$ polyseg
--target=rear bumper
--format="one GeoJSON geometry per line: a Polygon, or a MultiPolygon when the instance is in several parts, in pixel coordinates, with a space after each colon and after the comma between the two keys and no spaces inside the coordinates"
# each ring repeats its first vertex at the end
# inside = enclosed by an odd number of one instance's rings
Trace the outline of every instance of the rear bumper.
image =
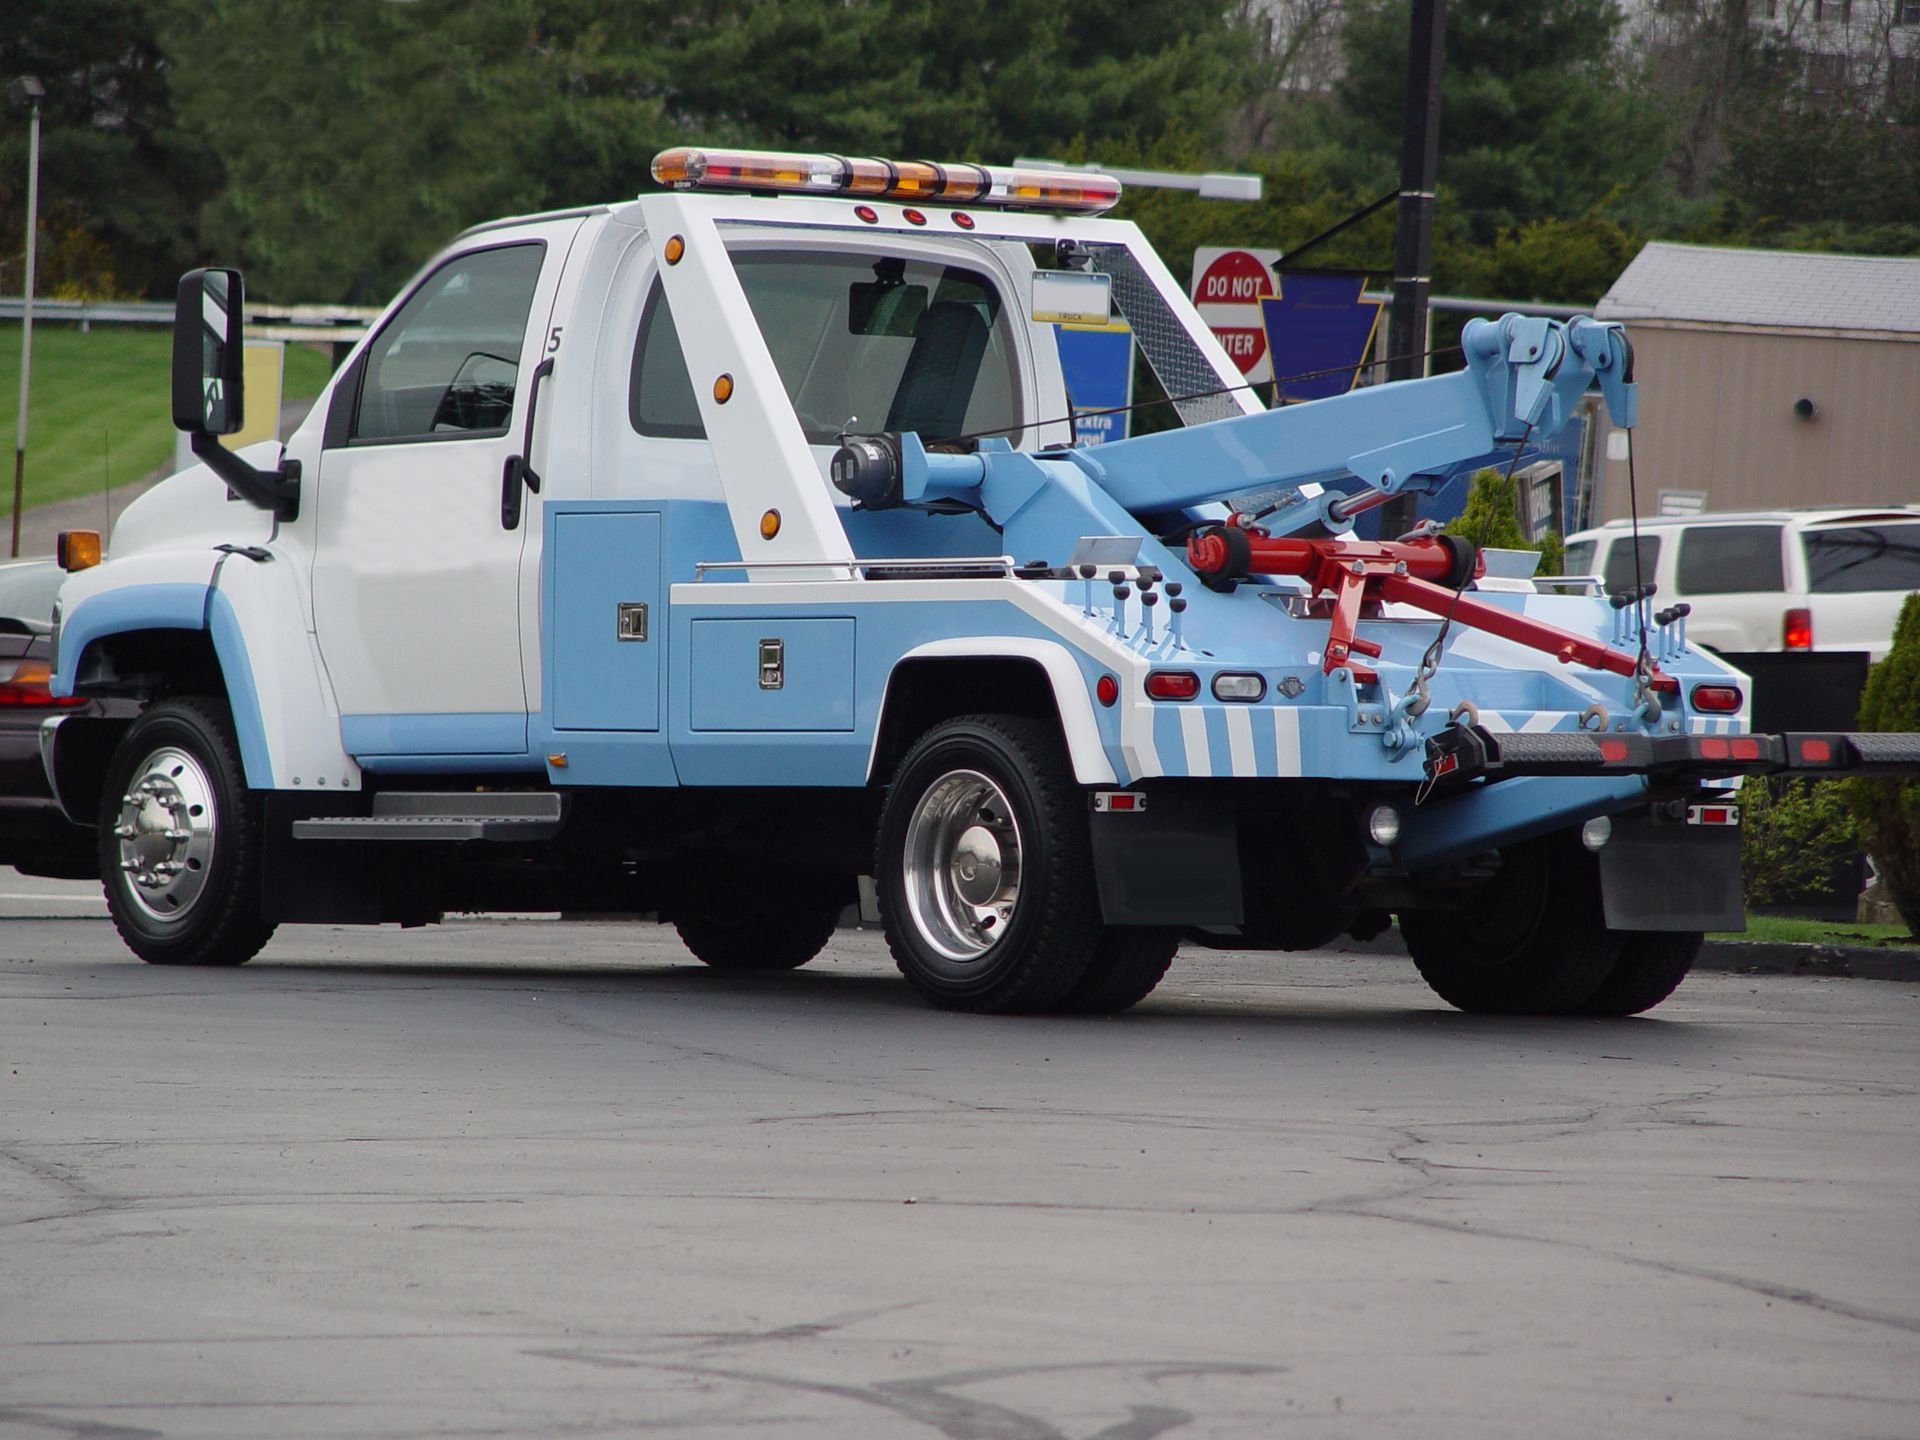
{"type": "Polygon", "coordinates": [[[1841,732],[1729,735],[1656,735],[1582,732],[1540,734],[1496,733],[1474,725],[1452,725],[1429,740],[1426,758],[1427,777],[1437,787],[1455,788],[1478,780],[1495,781],[1512,777],[1643,776],[1659,782],[1688,783],[1742,776],[1790,773],[1812,776],[1851,775],[1920,775],[1920,734],[1841,732]]]}
{"type": "Polygon", "coordinates": [[[0,796],[0,865],[14,866],[26,873],[91,876],[98,873],[94,829],[70,822],[50,795],[0,796]]]}

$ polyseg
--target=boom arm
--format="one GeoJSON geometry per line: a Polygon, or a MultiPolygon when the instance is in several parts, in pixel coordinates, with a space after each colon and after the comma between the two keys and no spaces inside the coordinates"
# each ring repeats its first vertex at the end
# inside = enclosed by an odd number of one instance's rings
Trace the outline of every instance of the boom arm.
{"type": "MultiPolygon", "coordinates": [[[[1357,390],[1347,395],[1074,451],[1073,457],[1108,493],[1133,512],[1165,512],[1271,486],[1357,477],[1384,494],[1435,489],[1453,474],[1507,457],[1515,444],[1552,439],[1571,421],[1581,395],[1598,380],[1615,425],[1632,427],[1635,404],[1631,350],[1621,326],[1582,317],[1562,322],[1510,313],[1496,322],[1475,319],[1463,331],[1466,368],[1454,374],[1357,390]]],[[[1273,528],[1290,529],[1287,515],[1273,528]]]]}

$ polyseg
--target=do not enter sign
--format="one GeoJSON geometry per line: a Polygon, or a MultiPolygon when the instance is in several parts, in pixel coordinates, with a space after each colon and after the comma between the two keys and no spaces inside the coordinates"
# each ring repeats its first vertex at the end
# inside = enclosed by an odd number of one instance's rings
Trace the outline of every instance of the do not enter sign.
{"type": "Polygon", "coordinates": [[[1279,250],[1202,247],[1195,251],[1192,297],[1201,315],[1247,380],[1257,383],[1272,378],[1260,300],[1279,293],[1272,267],[1281,258],[1279,250]]]}

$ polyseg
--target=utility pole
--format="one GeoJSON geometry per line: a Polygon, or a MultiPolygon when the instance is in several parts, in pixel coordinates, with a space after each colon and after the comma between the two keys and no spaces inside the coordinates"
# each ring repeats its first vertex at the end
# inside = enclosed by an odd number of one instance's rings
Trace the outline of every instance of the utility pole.
{"type": "MultiPolygon", "coordinates": [[[[1444,0],[1413,0],[1405,99],[1393,297],[1390,312],[1390,360],[1386,373],[1389,380],[1417,379],[1427,374],[1426,346],[1444,47],[1444,0]]],[[[1416,496],[1401,495],[1381,506],[1381,534],[1388,539],[1411,529],[1416,521],[1416,496]]]]}
{"type": "Polygon", "coordinates": [[[19,556],[29,389],[29,375],[35,282],[38,164],[40,125],[40,102],[46,92],[38,79],[24,75],[8,86],[8,95],[16,104],[25,103],[31,106],[23,304],[22,348],[11,527],[11,557],[19,556]]]}

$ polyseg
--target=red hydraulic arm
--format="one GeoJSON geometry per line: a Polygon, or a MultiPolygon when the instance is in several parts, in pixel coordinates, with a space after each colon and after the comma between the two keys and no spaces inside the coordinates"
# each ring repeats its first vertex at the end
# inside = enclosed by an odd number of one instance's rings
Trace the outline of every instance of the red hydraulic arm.
{"type": "MultiPolygon", "coordinates": [[[[1189,539],[1187,561],[1206,583],[1215,584],[1254,574],[1297,576],[1308,580],[1315,594],[1330,592],[1333,598],[1330,633],[1323,661],[1324,673],[1347,667],[1361,684],[1376,680],[1377,674],[1364,660],[1379,656],[1380,648],[1355,633],[1366,600],[1406,603],[1555,656],[1563,663],[1576,663],[1630,677],[1637,673],[1638,656],[1457,592],[1480,570],[1477,553],[1467,542],[1444,536],[1396,542],[1270,537],[1251,527],[1231,523],[1202,530],[1189,539]]],[[[1650,680],[1655,691],[1676,691],[1679,683],[1653,666],[1650,680]]]]}

